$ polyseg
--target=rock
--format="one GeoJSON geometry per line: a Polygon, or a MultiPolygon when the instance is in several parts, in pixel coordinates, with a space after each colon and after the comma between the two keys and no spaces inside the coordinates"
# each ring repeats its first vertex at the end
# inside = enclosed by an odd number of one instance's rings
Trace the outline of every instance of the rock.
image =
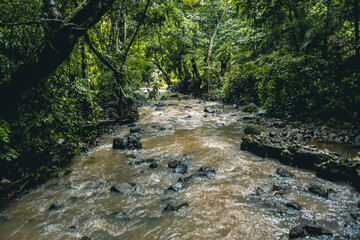
{"type": "Polygon", "coordinates": [[[245,134],[250,134],[259,135],[264,131],[263,127],[259,125],[249,124],[245,124],[244,131],[245,134]]]}
{"type": "Polygon", "coordinates": [[[160,99],[160,100],[164,101],[168,99],[163,95],[160,99]]]}
{"type": "Polygon", "coordinates": [[[48,210],[51,211],[60,209],[64,207],[64,205],[58,201],[55,201],[49,208],[48,210]]]}
{"type": "Polygon", "coordinates": [[[125,212],[123,211],[120,211],[116,212],[111,214],[111,215],[113,218],[122,220],[127,221],[129,220],[129,218],[125,212]]]}
{"type": "Polygon", "coordinates": [[[278,168],[276,171],[277,174],[282,177],[294,178],[294,174],[291,173],[281,168],[278,168]]]}
{"type": "Polygon", "coordinates": [[[215,173],[215,169],[211,167],[203,166],[197,171],[209,173],[215,173]]]}
{"type": "Polygon", "coordinates": [[[140,149],[142,148],[142,144],[140,140],[140,137],[136,135],[132,135],[122,138],[115,138],[113,141],[113,149],[140,149]]]}
{"type": "Polygon", "coordinates": [[[78,230],[79,228],[79,226],[76,226],[74,225],[67,228],[68,233],[69,232],[74,232],[78,230]]]}
{"type": "Polygon", "coordinates": [[[164,111],[164,108],[162,107],[157,107],[156,106],[155,111],[164,111]]]}
{"type": "Polygon", "coordinates": [[[242,108],[244,109],[241,109],[245,112],[258,112],[259,107],[255,104],[253,103],[251,103],[249,104],[242,108]]]}
{"type": "Polygon", "coordinates": [[[207,108],[206,109],[205,107],[204,112],[214,114],[223,114],[223,111],[219,109],[207,108]]]}
{"type": "Polygon", "coordinates": [[[169,161],[168,166],[170,168],[174,168],[181,163],[181,162],[177,160],[174,160],[170,162],[169,161]]]}
{"type": "Polygon", "coordinates": [[[157,107],[162,107],[166,106],[166,104],[162,102],[158,102],[160,103],[154,105],[157,107]]]}
{"type": "Polygon", "coordinates": [[[275,191],[286,190],[286,189],[283,185],[279,184],[273,184],[273,190],[275,191]]]}
{"type": "Polygon", "coordinates": [[[186,202],[181,202],[183,203],[171,203],[167,204],[165,208],[164,207],[164,211],[178,211],[182,208],[184,207],[188,207],[190,205],[186,202]]]}
{"type": "Polygon", "coordinates": [[[130,133],[136,133],[141,131],[141,128],[136,126],[130,128],[130,133]]]}
{"type": "Polygon", "coordinates": [[[308,191],[316,195],[326,198],[328,197],[329,191],[328,189],[322,186],[315,184],[312,184],[308,185],[308,191]]]}
{"type": "Polygon", "coordinates": [[[259,110],[257,113],[258,115],[263,116],[267,113],[266,110],[259,110]]]}
{"type": "Polygon", "coordinates": [[[131,193],[135,191],[136,191],[136,184],[132,183],[120,183],[122,184],[117,184],[111,187],[110,191],[115,193],[126,194],[131,193]]]}
{"type": "Polygon", "coordinates": [[[184,109],[192,109],[192,107],[190,106],[184,106],[184,109]]]}
{"type": "Polygon", "coordinates": [[[200,171],[198,172],[197,172],[184,179],[185,178],[180,178],[179,181],[187,181],[198,178],[208,178],[208,174],[205,172],[200,171]]]}
{"type": "Polygon", "coordinates": [[[184,186],[185,185],[184,182],[180,181],[179,181],[177,182],[176,182],[169,187],[168,190],[174,191],[178,191],[182,189],[184,186]]]}
{"type": "Polygon", "coordinates": [[[278,128],[282,128],[286,127],[287,124],[285,122],[279,121],[281,122],[276,122],[275,121],[274,126],[278,128]]]}
{"type": "Polygon", "coordinates": [[[175,173],[179,173],[183,174],[187,173],[188,167],[188,165],[184,163],[181,163],[177,165],[174,170],[175,173]]]}
{"type": "Polygon", "coordinates": [[[289,238],[290,240],[293,239],[309,237],[317,237],[323,235],[328,235],[332,236],[333,234],[329,231],[314,224],[300,224],[291,229],[289,233],[289,238]]]}
{"type": "Polygon", "coordinates": [[[272,131],[268,134],[270,138],[271,136],[272,138],[276,136],[276,132],[272,131]]]}
{"type": "Polygon", "coordinates": [[[93,240],[91,238],[87,236],[83,236],[80,240],[93,240]]]}
{"type": "Polygon", "coordinates": [[[295,202],[289,202],[287,203],[286,204],[287,207],[297,210],[300,210],[301,209],[301,205],[295,202]]]}
{"type": "Polygon", "coordinates": [[[155,162],[152,162],[149,166],[149,168],[157,168],[158,167],[158,163],[154,161],[155,162]]]}

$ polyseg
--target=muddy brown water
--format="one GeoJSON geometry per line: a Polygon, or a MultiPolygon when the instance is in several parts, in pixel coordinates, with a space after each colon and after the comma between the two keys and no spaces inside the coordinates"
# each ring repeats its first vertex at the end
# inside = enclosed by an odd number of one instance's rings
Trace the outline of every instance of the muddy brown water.
{"type": "Polygon", "coordinates": [[[165,104],[179,104],[179,106],[166,106],[164,111],[154,111],[154,107],[148,106],[140,108],[140,120],[135,124],[143,129],[142,137],[143,149],[132,151],[112,150],[112,138],[124,136],[129,133],[129,126],[123,126],[113,133],[102,137],[101,146],[75,159],[70,166],[72,173],[53,179],[31,191],[0,211],[0,239],[12,240],[41,239],[81,239],[84,235],[94,239],[268,239],[287,239],[289,230],[299,223],[315,221],[320,225],[336,233],[342,232],[346,223],[350,221],[349,211],[356,207],[359,195],[352,187],[344,183],[335,183],[316,178],[314,172],[285,166],[273,159],[261,158],[240,150],[238,145],[243,133],[238,110],[226,110],[224,114],[214,115],[204,113],[204,107],[217,104],[213,103],[198,104],[196,100],[176,101],[165,101],[165,104]],[[204,165],[216,168],[216,174],[209,174],[210,178],[193,180],[178,192],[170,192],[165,190],[181,176],[166,166],[170,159],[183,158],[189,167],[188,176],[204,165]],[[303,189],[310,183],[320,184],[333,190],[328,199],[321,198],[308,193],[303,189]],[[109,192],[112,185],[124,182],[136,183],[136,192],[122,195],[109,192]],[[167,199],[174,199],[188,203],[190,207],[185,207],[176,212],[163,212],[167,199]],[[156,159],[159,165],[157,169],[150,169],[148,164],[132,165],[128,162],[149,158],[156,159]],[[286,193],[280,197],[273,194],[272,187],[273,183],[282,183],[288,186],[286,193]],[[296,175],[296,179],[286,179],[276,175],[275,171],[280,166],[296,175]],[[298,211],[281,206],[282,202],[294,201],[302,205],[302,209],[298,211]],[[111,214],[118,211],[124,211],[130,217],[128,221],[114,218],[111,214]],[[47,211],[51,204],[56,201],[63,203],[64,207],[55,211],[47,211]],[[260,201],[254,194],[257,188],[261,188],[268,195],[260,201]],[[129,153],[136,155],[137,159],[128,158],[129,153]],[[193,107],[185,110],[185,105],[193,107]]]}

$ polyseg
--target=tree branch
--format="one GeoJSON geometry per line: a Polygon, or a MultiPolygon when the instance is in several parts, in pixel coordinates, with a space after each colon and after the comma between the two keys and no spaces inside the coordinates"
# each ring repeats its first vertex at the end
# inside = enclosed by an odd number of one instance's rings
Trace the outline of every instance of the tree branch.
{"type": "Polygon", "coordinates": [[[137,34],[145,19],[146,13],[151,1],[152,0],[148,0],[141,19],[137,27],[135,32],[132,37],[132,38],[125,52],[125,53],[122,58],[122,62],[125,63],[127,58],[128,53],[134,41],[137,34]]]}

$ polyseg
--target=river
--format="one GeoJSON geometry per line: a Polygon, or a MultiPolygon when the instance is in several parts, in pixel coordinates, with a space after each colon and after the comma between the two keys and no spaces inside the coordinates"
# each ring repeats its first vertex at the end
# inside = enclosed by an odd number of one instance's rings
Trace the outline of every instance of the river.
{"type": "Polygon", "coordinates": [[[112,150],[112,139],[129,134],[129,126],[122,126],[112,133],[107,134],[102,137],[100,146],[74,160],[69,167],[72,172],[68,175],[61,175],[33,189],[0,211],[0,239],[12,240],[41,239],[51,240],[80,239],[84,236],[94,239],[207,239],[287,239],[289,230],[298,224],[313,221],[337,235],[347,230],[343,226],[352,220],[348,213],[357,206],[359,195],[352,187],[344,183],[334,183],[318,178],[312,171],[285,166],[274,159],[262,158],[241,150],[239,146],[243,133],[242,124],[239,117],[242,113],[237,109],[222,109],[223,114],[211,114],[203,112],[205,107],[211,107],[220,103],[199,103],[199,100],[168,100],[163,103],[174,105],[164,107],[164,111],[155,111],[152,105],[140,107],[140,118],[135,124],[144,130],[140,135],[143,146],[142,150],[112,150]],[[209,173],[209,178],[199,178],[187,182],[184,188],[176,192],[165,190],[183,175],[168,167],[168,162],[175,159],[180,159],[188,165],[188,176],[194,173],[202,166],[214,167],[216,174],[209,173]],[[315,183],[332,189],[328,198],[316,196],[306,191],[306,186],[310,183],[315,183]],[[123,194],[110,192],[112,185],[126,183],[136,184],[136,190],[123,194]],[[166,204],[174,200],[188,203],[188,207],[184,207],[177,211],[164,211],[166,204]],[[277,168],[282,168],[294,174],[296,178],[283,178],[276,174],[277,168]],[[285,202],[296,202],[303,207],[299,211],[285,206],[285,202]],[[140,164],[141,160],[154,159],[158,164],[158,168],[150,168],[147,162],[140,164]],[[49,211],[50,205],[57,200],[65,206],[57,210],[49,211]],[[273,184],[282,184],[287,190],[281,194],[273,190],[273,184]],[[114,217],[114,213],[121,211],[127,214],[128,219],[114,217]]]}

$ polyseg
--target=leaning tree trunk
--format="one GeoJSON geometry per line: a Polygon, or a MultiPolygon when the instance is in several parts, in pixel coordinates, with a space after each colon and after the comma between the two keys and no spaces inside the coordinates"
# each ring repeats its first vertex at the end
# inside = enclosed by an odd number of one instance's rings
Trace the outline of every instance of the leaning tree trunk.
{"type": "Polygon", "coordinates": [[[66,60],[72,51],[80,36],[84,35],[88,29],[98,22],[103,15],[107,12],[115,0],[85,0],[67,17],[59,27],[54,30],[50,38],[44,43],[42,48],[35,57],[18,68],[18,70],[13,73],[10,80],[0,86],[0,117],[7,120],[14,119],[17,114],[17,107],[23,93],[32,87],[36,87],[40,82],[54,72],[60,64],[66,60]]]}

